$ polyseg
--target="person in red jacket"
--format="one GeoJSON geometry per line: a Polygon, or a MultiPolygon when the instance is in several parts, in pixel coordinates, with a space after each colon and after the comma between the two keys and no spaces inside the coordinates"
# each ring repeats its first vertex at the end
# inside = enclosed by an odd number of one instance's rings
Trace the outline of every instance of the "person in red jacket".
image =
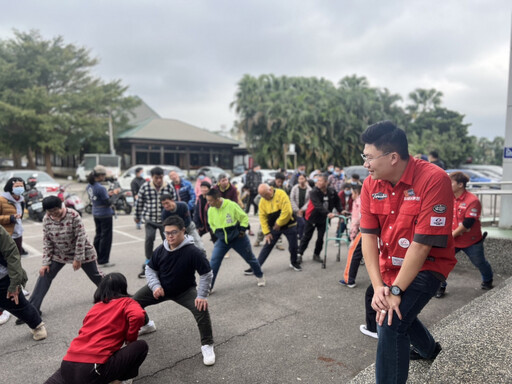
{"type": "Polygon", "coordinates": [[[145,312],[139,304],[127,294],[127,282],[125,276],[119,273],[110,273],[104,277],[94,295],[95,304],[89,311],[84,320],[78,335],[71,343],[59,369],[44,384],[62,384],[66,383],[81,384],[99,384],[115,382],[122,379],[124,383],[132,383],[131,379],[137,376],[139,368],[144,361],[148,352],[148,344],[142,340],[137,340],[139,328],[144,324],[145,312]]]}
{"type": "MultiPolygon", "coordinates": [[[[469,181],[469,177],[465,174],[461,172],[454,172],[449,175],[451,180],[452,188],[454,195],[454,204],[452,228],[452,235],[454,239],[455,249],[456,253],[462,250],[468,257],[475,267],[479,269],[482,278],[481,289],[485,290],[489,290],[493,288],[493,272],[490,264],[485,257],[483,244],[484,238],[481,229],[480,217],[482,208],[478,197],[466,190],[466,185],[469,181]]],[[[447,284],[445,280],[441,285],[436,294],[436,298],[442,298],[445,294],[447,284]]]]}

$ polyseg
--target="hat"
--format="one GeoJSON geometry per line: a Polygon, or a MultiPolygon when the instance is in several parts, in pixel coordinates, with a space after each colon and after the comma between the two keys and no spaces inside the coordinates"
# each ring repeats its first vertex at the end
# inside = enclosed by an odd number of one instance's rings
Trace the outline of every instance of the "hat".
{"type": "Polygon", "coordinates": [[[107,170],[104,166],[100,165],[98,165],[94,167],[94,173],[97,175],[105,175],[107,174],[107,170]]]}

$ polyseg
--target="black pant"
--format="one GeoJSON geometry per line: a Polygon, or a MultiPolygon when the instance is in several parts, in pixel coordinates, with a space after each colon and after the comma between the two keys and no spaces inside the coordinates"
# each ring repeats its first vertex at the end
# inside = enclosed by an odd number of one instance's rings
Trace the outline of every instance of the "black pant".
{"type": "Polygon", "coordinates": [[[146,221],[145,226],[145,256],[148,261],[151,257],[153,252],[153,248],[156,234],[157,229],[161,236],[162,240],[165,240],[164,231],[164,227],[160,224],[155,223],[146,221]]]}
{"type": "Polygon", "coordinates": [[[374,294],[374,290],[372,284],[370,284],[366,291],[365,298],[365,303],[366,323],[366,327],[368,331],[373,332],[377,332],[376,317],[376,312],[371,306],[372,301],[374,294]]]}
{"type": "MultiPolygon", "coordinates": [[[[43,300],[51,285],[52,281],[65,264],[53,261],[50,265],[50,270],[42,276],[39,276],[36,283],[30,298],[30,302],[39,312],[43,300]]],[[[81,264],[81,269],[85,272],[91,281],[97,286],[98,286],[101,281],[103,276],[98,270],[96,261],[81,264]]]]}
{"type": "Polygon", "coordinates": [[[111,249],[113,233],[113,221],[112,217],[98,218],[94,216],[95,227],[96,225],[96,231],[94,241],[94,247],[97,253],[98,260],[98,264],[105,264],[109,262],[109,258],[111,249]]]}
{"type": "Polygon", "coordinates": [[[248,202],[246,206],[245,207],[245,212],[248,213],[249,213],[251,205],[255,206],[254,207],[254,214],[256,215],[258,212],[258,206],[254,201],[255,197],[258,195],[257,191],[251,191],[250,193],[248,202]]]}
{"type": "Polygon", "coordinates": [[[270,243],[265,243],[258,257],[258,261],[261,267],[283,233],[287,238],[289,245],[290,258],[290,262],[293,264],[297,262],[297,225],[291,227],[285,228],[278,231],[271,230],[272,237],[273,237],[270,243]]]}
{"type": "Polygon", "coordinates": [[[116,352],[103,364],[98,364],[86,363],[82,363],[62,361],[61,366],[44,384],[106,384],[116,380],[127,380],[138,376],[139,370],[147,355],[148,351],[148,344],[143,340],[137,340],[116,352]]]}
{"type": "MultiPolygon", "coordinates": [[[[164,296],[163,298],[155,299],[151,290],[146,284],[145,286],[141,288],[134,294],[133,299],[139,303],[142,308],[152,305],[158,304],[165,301],[171,300],[184,307],[192,313],[197,323],[201,339],[201,345],[209,345],[213,344],[213,338],[211,322],[208,310],[199,311],[195,305],[195,300],[197,297],[197,291],[195,287],[193,287],[178,296],[174,297],[164,296]]],[[[149,318],[146,312],[146,325],[150,319],[149,318]]]]}
{"type": "Polygon", "coordinates": [[[33,305],[28,302],[21,289],[18,296],[19,302],[16,306],[14,301],[7,299],[7,292],[10,284],[10,280],[9,276],[6,276],[0,280],[0,307],[3,309],[8,311],[17,318],[22,320],[32,329],[36,328],[42,321],[38,311],[33,305]]]}
{"type": "Polygon", "coordinates": [[[301,255],[303,255],[308,246],[316,227],[317,233],[317,238],[314,251],[314,255],[320,255],[323,247],[324,238],[326,227],[326,221],[324,221],[320,224],[312,223],[310,221],[306,220],[304,235],[301,240],[298,252],[301,255]]]}

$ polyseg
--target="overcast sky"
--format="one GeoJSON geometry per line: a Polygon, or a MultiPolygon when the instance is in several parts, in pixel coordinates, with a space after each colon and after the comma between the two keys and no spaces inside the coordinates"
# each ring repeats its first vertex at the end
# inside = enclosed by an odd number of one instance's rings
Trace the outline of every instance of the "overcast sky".
{"type": "Polygon", "coordinates": [[[223,125],[230,129],[236,117],[228,105],[233,101],[238,82],[244,74],[256,75],[272,73],[276,75],[324,77],[336,83],[344,76],[354,74],[367,77],[371,86],[385,87],[403,97],[416,88],[435,88],[444,93],[444,105],[465,115],[471,134],[489,137],[504,136],[511,29],[512,0],[450,1],[430,1],[252,0],[164,0],[160,1],[124,0],[56,0],[34,1],[3,1],[0,13],[0,39],[11,38],[13,28],[23,31],[37,29],[47,39],[60,35],[69,43],[87,47],[100,62],[95,71],[106,80],[119,79],[129,87],[129,93],[141,97],[163,117],[174,118],[215,131],[223,125]]]}

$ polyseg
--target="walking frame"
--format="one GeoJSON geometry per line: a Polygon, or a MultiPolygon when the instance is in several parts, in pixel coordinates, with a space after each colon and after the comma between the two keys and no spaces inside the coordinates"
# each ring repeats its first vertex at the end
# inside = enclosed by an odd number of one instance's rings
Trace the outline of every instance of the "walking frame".
{"type": "Polygon", "coordinates": [[[328,245],[329,241],[336,241],[338,247],[336,261],[340,263],[341,242],[345,243],[348,247],[350,243],[350,237],[348,232],[350,216],[337,215],[330,219],[328,217],[326,220],[325,242],[324,245],[324,256],[322,264],[322,269],[326,269],[326,261],[327,257],[328,245]],[[336,230],[336,237],[329,237],[329,228],[332,222],[338,218],[338,227],[343,219],[346,225],[346,226],[344,231],[340,234],[338,234],[338,230],[336,230]]]}

